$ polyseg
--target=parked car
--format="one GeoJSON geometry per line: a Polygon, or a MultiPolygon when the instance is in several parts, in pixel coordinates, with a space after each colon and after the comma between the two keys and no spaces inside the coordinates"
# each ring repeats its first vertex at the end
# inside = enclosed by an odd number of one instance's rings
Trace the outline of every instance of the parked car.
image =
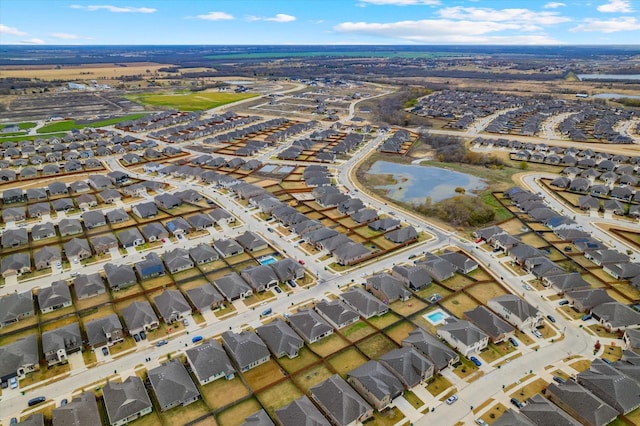
{"type": "Polygon", "coordinates": [[[68,402],[69,401],[65,398],[61,400],[60,406],[63,406],[67,404],[68,402]]]}
{"type": "Polygon", "coordinates": [[[268,232],[274,232],[273,228],[269,227],[267,229],[268,232]]]}
{"type": "Polygon", "coordinates": [[[511,404],[512,404],[518,408],[519,409],[523,408],[524,406],[524,404],[516,398],[511,398],[510,400],[511,404]]]}
{"type": "Polygon", "coordinates": [[[196,343],[201,341],[203,340],[203,336],[194,336],[192,339],[192,343],[196,343]]]}
{"type": "Polygon", "coordinates": [[[566,252],[571,252],[572,250],[573,249],[569,246],[565,246],[563,250],[566,252]]]}
{"type": "Polygon", "coordinates": [[[277,287],[274,287],[274,289],[277,293],[281,294],[279,293],[282,293],[282,291],[279,286],[275,286],[277,287]]]}
{"type": "Polygon", "coordinates": [[[453,395],[447,399],[446,402],[446,403],[450,405],[454,403],[454,402],[458,400],[458,399],[457,395],[453,395]]]}
{"type": "Polygon", "coordinates": [[[418,256],[415,254],[413,254],[409,256],[408,259],[409,260],[416,258],[418,256]]]}
{"type": "Polygon", "coordinates": [[[481,366],[482,364],[475,356],[471,356],[470,359],[476,366],[481,366]]]}
{"type": "Polygon", "coordinates": [[[510,336],[509,341],[514,347],[518,347],[519,345],[518,341],[513,337],[511,337],[510,336]]]}
{"type": "Polygon", "coordinates": [[[559,303],[559,305],[563,306],[569,304],[569,301],[567,300],[561,300],[559,303]]]}
{"type": "Polygon", "coordinates": [[[47,399],[43,396],[39,396],[31,399],[28,401],[28,406],[33,406],[41,403],[45,401],[47,399]]]}
{"type": "Polygon", "coordinates": [[[591,319],[592,317],[592,315],[590,314],[587,314],[583,315],[581,319],[583,320],[581,321],[587,321],[591,319]]]}
{"type": "Polygon", "coordinates": [[[560,384],[565,383],[565,380],[561,377],[557,376],[553,376],[553,380],[560,384]]]}
{"type": "Polygon", "coordinates": [[[139,342],[140,340],[140,338],[138,334],[134,334],[133,337],[135,341],[135,342],[139,342]]]}
{"type": "Polygon", "coordinates": [[[11,377],[9,381],[9,385],[11,389],[16,389],[18,386],[18,382],[16,377],[11,377]]]}
{"type": "Polygon", "coordinates": [[[547,315],[548,320],[554,323],[556,322],[556,319],[551,315],[547,315]]]}
{"type": "Polygon", "coordinates": [[[71,272],[70,277],[75,277],[79,275],[79,272],[77,271],[73,271],[75,272],[71,272]]]}
{"type": "Polygon", "coordinates": [[[297,261],[299,262],[298,263],[301,265],[305,265],[305,261],[301,259],[297,261]]]}
{"type": "Polygon", "coordinates": [[[537,330],[533,329],[535,330],[532,330],[532,334],[537,337],[540,338],[542,338],[543,337],[541,333],[537,330]]]}
{"type": "Polygon", "coordinates": [[[159,341],[156,344],[157,348],[158,347],[168,344],[168,341],[164,339],[159,341]]]}
{"type": "Polygon", "coordinates": [[[108,348],[106,347],[102,347],[102,352],[104,356],[108,356],[109,354],[108,348]]]}
{"type": "Polygon", "coordinates": [[[479,418],[475,420],[475,423],[481,426],[488,426],[488,425],[483,419],[479,418]]]}
{"type": "Polygon", "coordinates": [[[182,321],[184,326],[186,327],[189,326],[189,320],[186,318],[185,317],[182,321]]]}
{"type": "Polygon", "coordinates": [[[296,287],[296,285],[294,281],[292,280],[288,280],[287,282],[292,288],[296,287]]]}
{"type": "Polygon", "coordinates": [[[12,417],[10,421],[10,426],[13,426],[17,424],[18,422],[16,417],[12,417]]]}
{"type": "Polygon", "coordinates": [[[143,340],[147,339],[146,338],[146,333],[143,331],[141,331],[140,334],[140,338],[143,340]]]}
{"type": "Polygon", "coordinates": [[[612,365],[612,363],[609,359],[605,358],[601,358],[602,361],[610,365],[612,365]]]}

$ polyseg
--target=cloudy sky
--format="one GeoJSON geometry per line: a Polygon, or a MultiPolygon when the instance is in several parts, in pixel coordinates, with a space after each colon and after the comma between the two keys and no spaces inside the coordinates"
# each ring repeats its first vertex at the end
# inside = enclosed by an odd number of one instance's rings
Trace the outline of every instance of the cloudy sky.
{"type": "Polygon", "coordinates": [[[0,0],[0,44],[52,44],[120,45],[259,44],[640,44],[640,0],[570,0],[556,1],[534,0],[200,0],[196,1],[174,0],[69,0],[0,0]]]}

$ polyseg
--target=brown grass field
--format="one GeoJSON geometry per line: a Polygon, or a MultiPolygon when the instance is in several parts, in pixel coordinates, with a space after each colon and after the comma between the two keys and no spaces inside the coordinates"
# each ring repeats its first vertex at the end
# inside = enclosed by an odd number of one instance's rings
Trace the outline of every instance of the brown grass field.
{"type": "Polygon", "coordinates": [[[357,350],[354,348],[350,348],[333,357],[328,360],[329,364],[333,367],[336,372],[344,377],[350,371],[366,363],[369,360],[364,356],[357,350]]]}
{"type": "Polygon", "coordinates": [[[207,402],[208,405],[215,409],[219,408],[238,400],[248,395],[250,391],[245,386],[237,375],[233,380],[220,379],[207,384],[201,388],[203,397],[207,402]]]}
{"type": "Polygon", "coordinates": [[[308,392],[310,388],[318,384],[332,376],[334,373],[328,368],[324,364],[320,364],[310,369],[298,374],[293,377],[293,380],[306,392],[308,392]]]}
{"type": "Polygon", "coordinates": [[[377,334],[359,343],[357,346],[361,351],[371,359],[377,359],[381,356],[390,351],[397,348],[396,344],[391,340],[387,337],[381,334],[377,334]]]}
{"type": "MultiPolygon", "coordinates": [[[[58,69],[55,65],[31,66],[4,66],[0,67],[0,78],[20,78],[39,79],[48,81],[53,80],[114,80],[119,77],[141,75],[146,77],[150,77],[160,68],[173,66],[168,64],[160,64],[148,62],[142,62],[138,63],[129,63],[124,66],[120,66],[112,63],[84,65],[66,65],[62,66],[58,69]],[[148,75],[146,70],[150,70],[148,75]]],[[[169,75],[166,73],[159,73],[162,75],[169,75]]]]}
{"type": "MultiPolygon", "coordinates": [[[[255,413],[261,409],[261,406],[255,398],[251,398],[233,406],[219,414],[217,418],[218,423],[222,426],[238,426],[244,423],[245,418],[255,413]]],[[[181,422],[177,422],[175,423],[168,423],[172,425],[185,424],[181,422]]]]}
{"type": "Polygon", "coordinates": [[[273,360],[269,360],[269,361],[246,372],[242,373],[248,385],[255,391],[263,388],[283,377],[284,377],[278,364],[273,360]]]}
{"type": "Polygon", "coordinates": [[[288,404],[294,400],[302,396],[302,394],[298,388],[289,380],[272,387],[258,394],[257,397],[272,417],[276,410],[288,404]]]}

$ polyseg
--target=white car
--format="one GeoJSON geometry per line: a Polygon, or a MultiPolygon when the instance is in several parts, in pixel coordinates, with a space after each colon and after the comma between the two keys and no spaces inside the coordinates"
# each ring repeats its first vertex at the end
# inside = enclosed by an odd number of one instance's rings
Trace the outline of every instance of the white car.
{"type": "Polygon", "coordinates": [[[532,330],[532,334],[537,337],[540,338],[542,338],[543,337],[541,333],[537,330],[533,329],[535,330],[532,330]]]}
{"type": "Polygon", "coordinates": [[[446,402],[449,405],[453,404],[454,402],[458,400],[458,399],[457,395],[453,395],[447,399],[446,402]]]}
{"type": "Polygon", "coordinates": [[[18,382],[16,377],[12,377],[11,379],[10,377],[9,384],[11,389],[16,389],[18,386],[18,382]]]}

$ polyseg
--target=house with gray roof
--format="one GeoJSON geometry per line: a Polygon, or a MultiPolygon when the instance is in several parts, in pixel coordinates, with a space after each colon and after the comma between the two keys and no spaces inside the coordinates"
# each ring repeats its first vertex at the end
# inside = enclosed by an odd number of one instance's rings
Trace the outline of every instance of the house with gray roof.
{"type": "Polygon", "coordinates": [[[359,287],[352,287],[340,295],[340,296],[345,303],[359,313],[363,318],[367,319],[375,316],[379,316],[383,315],[389,311],[389,307],[372,295],[359,287]]]}
{"type": "Polygon", "coordinates": [[[591,261],[597,265],[602,266],[602,265],[629,262],[629,256],[612,249],[599,249],[597,250],[590,250],[585,252],[584,256],[591,261]]]}
{"type": "Polygon", "coordinates": [[[198,245],[189,249],[189,255],[195,263],[199,265],[215,261],[219,259],[219,254],[210,246],[206,244],[202,243],[198,245]]]}
{"type": "Polygon", "coordinates": [[[48,197],[46,190],[43,188],[30,188],[26,190],[26,194],[28,201],[35,201],[46,200],[48,197]]]}
{"type": "Polygon", "coordinates": [[[464,274],[468,274],[478,268],[478,265],[476,261],[463,254],[459,252],[454,252],[450,251],[442,254],[439,257],[449,262],[454,265],[459,273],[464,274]]]}
{"type": "Polygon", "coordinates": [[[198,312],[202,312],[206,310],[211,310],[216,309],[223,305],[224,298],[213,285],[209,283],[206,283],[200,286],[186,290],[185,292],[188,299],[198,312]]]}
{"type": "Polygon", "coordinates": [[[501,317],[521,331],[531,330],[541,326],[543,321],[542,313],[526,301],[515,295],[509,294],[495,297],[487,301],[487,306],[501,317]]]}
{"type": "Polygon", "coordinates": [[[446,341],[451,346],[467,357],[478,353],[487,347],[489,340],[489,336],[471,322],[464,320],[460,320],[453,318],[448,318],[445,324],[438,328],[438,337],[446,341]]]}
{"type": "Polygon", "coordinates": [[[126,264],[116,265],[107,262],[104,267],[107,282],[112,291],[118,291],[136,284],[137,280],[134,270],[130,265],[126,264]]]}
{"type": "Polygon", "coordinates": [[[200,398],[200,394],[185,367],[179,359],[172,359],[148,371],[148,379],[155,394],[161,413],[177,406],[186,406],[196,401],[200,398]]]}
{"type": "Polygon", "coordinates": [[[266,362],[270,359],[270,354],[268,348],[255,332],[249,330],[238,333],[229,331],[225,331],[222,335],[222,345],[230,356],[239,371],[245,372],[266,362]]]}
{"type": "Polygon", "coordinates": [[[212,339],[185,351],[187,362],[199,383],[203,385],[224,377],[227,380],[232,380],[235,376],[235,370],[227,354],[217,340],[212,339]]]}
{"type": "Polygon", "coordinates": [[[557,425],[580,426],[581,424],[540,394],[535,394],[527,400],[526,405],[520,409],[520,413],[531,420],[534,423],[538,425],[557,425]]]}
{"type": "Polygon", "coordinates": [[[158,215],[158,210],[155,203],[151,202],[145,202],[134,205],[132,208],[132,212],[140,218],[144,219],[153,217],[158,215]]]}
{"type": "Polygon", "coordinates": [[[187,217],[187,220],[191,227],[197,231],[206,229],[214,227],[214,222],[212,218],[205,214],[201,213],[187,217]]]}
{"type": "Polygon", "coordinates": [[[87,240],[85,239],[74,238],[63,244],[64,253],[68,260],[76,259],[83,260],[91,257],[92,253],[91,249],[87,240]]]}
{"type": "Polygon", "coordinates": [[[268,265],[258,265],[256,266],[247,268],[241,271],[241,277],[253,288],[254,292],[262,292],[277,285],[279,281],[275,271],[268,265]]]}
{"type": "Polygon", "coordinates": [[[413,347],[406,346],[401,348],[390,351],[380,357],[378,361],[383,365],[400,380],[406,389],[412,388],[430,379],[435,374],[435,365],[423,355],[421,354],[413,347]]]}
{"type": "Polygon", "coordinates": [[[400,227],[400,220],[393,218],[385,218],[379,219],[372,222],[368,223],[369,228],[375,231],[381,231],[388,232],[400,227]]]}
{"type": "Polygon", "coordinates": [[[588,289],[590,288],[590,284],[577,272],[567,273],[547,276],[543,278],[543,284],[553,287],[561,293],[568,291],[588,289]]]}
{"type": "Polygon", "coordinates": [[[510,408],[508,408],[491,426],[539,426],[521,413],[510,408]]]}
{"type": "Polygon", "coordinates": [[[334,425],[341,426],[346,426],[363,422],[373,416],[373,408],[343,379],[337,373],[321,383],[310,388],[309,390],[311,397],[331,420],[334,425]]]}
{"type": "Polygon", "coordinates": [[[276,410],[274,415],[282,426],[330,426],[330,424],[323,415],[309,399],[306,395],[304,395],[285,406],[276,410]]]}
{"type": "Polygon", "coordinates": [[[369,291],[386,304],[394,303],[397,300],[406,301],[411,297],[411,293],[406,289],[401,281],[386,273],[382,273],[367,278],[366,287],[369,291]]]}
{"type": "MultiPolygon", "coordinates": [[[[262,409],[250,415],[245,418],[243,423],[239,426],[275,426],[275,425],[265,410],[262,409]]],[[[237,150],[235,155],[239,155],[237,150]]],[[[252,161],[257,161],[255,160],[249,160],[252,161]]],[[[249,163],[248,161],[245,165],[249,163]]]]}
{"type": "Polygon", "coordinates": [[[131,227],[118,232],[117,237],[123,247],[126,248],[136,247],[145,243],[145,240],[141,234],[136,227],[131,227]]]}
{"type": "Polygon", "coordinates": [[[640,384],[636,381],[623,374],[610,365],[597,358],[592,361],[590,369],[582,372],[577,375],[577,382],[613,408],[620,414],[626,414],[640,407],[640,384]]]}
{"type": "Polygon", "coordinates": [[[67,282],[63,280],[55,281],[49,286],[40,288],[37,293],[38,302],[40,310],[43,314],[67,307],[71,306],[72,304],[71,294],[67,282]]]}
{"type": "Polygon", "coordinates": [[[122,426],[127,424],[152,412],[153,407],[142,380],[137,376],[133,375],[128,377],[122,382],[116,382],[108,381],[103,387],[102,392],[108,420],[110,426],[122,426]]]}
{"type": "Polygon", "coordinates": [[[67,362],[68,355],[82,350],[82,338],[78,323],[72,323],[52,330],[42,332],[42,349],[45,359],[49,366],[67,362]]]}
{"type": "Polygon", "coordinates": [[[28,252],[17,252],[19,253],[14,253],[4,256],[0,260],[0,272],[4,278],[15,275],[19,276],[31,272],[32,268],[31,263],[31,259],[28,252]]]}
{"type": "Polygon", "coordinates": [[[96,425],[102,424],[95,395],[93,391],[86,391],[75,397],[68,403],[53,409],[52,414],[52,424],[55,426],[73,426],[96,425]]]}
{"type": "Polygon", "coordinates": [[[72,198],[60,198],[62,199],[52,200],[51,204],[53,208],[56,212],[63,212],[61,211],[68,212],[76,207],[75,206],[72,198]]]}
{"type": "Polygon", "coordinates": [[[133,336],[143,331],[147,332],[159,328],[159,320],[150,303],[146,301],[134,301],[121,310],[121,314],[127,328],[129,335],[133,336]]]}
{"type": "Polygon", "coordinates": [[[5,223],[21,221],[26,219],[25,211],[25,207],[4,207],[2,211],[2,218],[5,223]]]}
{"type": "Polygon", "coordinates": [[[539,250],[527,244],[522,243],[515,246],[508,250],[508,254],[513,258],[514,262],[518,264],[519,266],[523,266],[526,260],[530,258],[543,256],[543,253],[539,250]]]}
{"type": "Polygon", "coordinates": [[[56,263],[61,261],[62,259],[60,248],[57,246],[45,246],[38,249],[34,249],[33,254],[34,263],[36,270],[41,270],[47,268],[53,267],[56,263]]]}
{"type": "Polygon", "coordinates": [[[602,288],[588,288],[590,289],[567,291],[565,294],[566,299],[570,302],[577,311],[582,312],[587,312],[591,310],[595,307],[603,303],[614,302],[615,300],[610,296],[608,294],[606,290],[602,288]]]}
{"type": "Polygon", "coordinates": [[[81,217],[86,228],[91,229],[106,225],[106,219],[102,211],[98,210],[93,211],[88,211],[81,214],[81,217]]]}
{"type": "Polygon", "coordinates": [[[621,280],[628,280],[640,275],[640,263],[622,262],[621,263],[609,264],[603,266],[603,271],[607,273],[616,279],[621,280]]]}
{"type": "Polygon", "coordinates": [[[29,204],[27,211],[30,218],[35,218],[50,214],[51,212],[50,206],[48,202],[43,202],[39,203],[29,204]]]}
{"type": "Polygon", "coordinates": [[[325,322],[319,314],[308,308],[304,308],[293,314],[289,315],[288,320],[292,328],[309,344],[317,342],[333,333],[333,329],[329,324],[325,322]]]}
{"type": "Polygon", "coordinates": [[[274,262],[269,265],[274,271],[277,277],[280,282],[285,282],[289,280],[295,280],[300,279],[304,277],[304,267],[294,260],[290,258],[287,258],[274,262]]]}
{"type": "Polygon", "coordinates": [[[432,362],[433,362],[438,371],[451,366],[459,361],[459,354],[444,344],[438,339],[422,329],[418,328],[409,333],[409,336],[402,341],[402,345],[414,348],[432,362]]]}
{"type": "Polygon", "coordinates": [[[176,273],[188,269],[193,268],[194,264],[187,250],[182,248],[177,248],[166,252],[162,255],[162,259],[170,273],[176,273]]]}
{"type": "Polygon", "coordinates": [[[143,280],[166,274],[165,273],[164,265],[161,259],[156,252],[149,252],[145,257],[145,258],[135,263],[134,266],[137,273],[141,280],[143,280]]]}
{"type": "Polygon", "coordinates": [[[244,252],[244,248],[233,239],[220,239],[214,241],[213,244],[214,249],[219,253],[222,258],[227,258],[244,252]]]}
{"type": "Polygon", "coordinates": [[[228,301],[243,300],[253,294],[253,290],[251,286],[235,272],[216,279],[213,283],[218,290],[228,301]]]}
{"type": "Polygon", "coordinates": [[[617,301],[603,303],[596,306],[591,309],[591,313],[596,320],[610,332],[614,332],[623,331],[627,328],[640,328],[640,313],[632,308],[617,301]]]}
{"type": "Polygon", "coordinates": [[[36,334],[31,334],[24,337],[20,338],[13,342],[0,347],[0,381],[4,382],[14,377],[23,378],[29,373],[39,369],[39,355],[38,340],[36,334]]]}
{"type": "Polygon", "coordinates": [[[396,244],[405,244],[417,240],[418,236],[417,232],[413,226],[407,226],[385,233],[384,238],[396,244]]]}
{"type": "Polygon", "coordinates": [[[88,184],[97,190],[103,190],[112,186],[112,184],[109,178],[103,175],[89,175],[88,180],[88,184]]]}
{"type": "Polygon", "coordinates": [[[513,337],[515,333],[515,328],[511,325],[492,312],[481,304],[472,310],[464,312],[464,317],[468,319],[476,325],[480,329],[489,336],[490,342],[497,343],[505,341],[510,337],[513,337]]]}
{"type": "Polygon", "coordinates": [[[546,389],[545,394],[548,399],[581,423],[580,424],[588,426],[604,426],[616,419],[619,413],[608,404],[585,388],[573,380],[568,380],[563,383],[557,384],[552,382],[546,389]]]}
{"type": "Polygon", "coordinates": [[[256,329],[257,334],[265,343],[271,352],[276,358],[280,358],[286,355],[290,358],[294,358],[298,356],[298,352],[304,345],[303,339],[285,322],[281,318],[277,318],[269,323],[261,326],[256,329]]]}
{"type": "Polygon", "coordinates": [[[99,318],[85,323],[85,331],[87,336],[88,344],[94,349],[104,346],[111,346],[124,340],[123,328],[117,315],[116,314],[112,314],[105,317],[99,318]]]}
{"type": "Polygon", "coordinates": [[[31,238],[36,241],[52,237],[56,235],[55,227],[53,223],[48,222],[46,223],[38,224],[34,225],[31,229],[31,238]]]}
{"type": "Polygon", "coordinates": [[[246,251],[250,252],[259,251],[264,249],[268,247],[267,242],[255,233],[250,231],[246,231],[246,232],[239,236],[235,238],[236,242],[240,244],[246,251]]]}
{"type": "Polygon", "coordinates": [[[432,278],[425,267],[418,265],[414,266],[396,265],[392,267],[391,275],[401,281],[410,289],[416,291],[423,289],[432,283],[432,278]]]}
{"type": "Polygon", "coordinates": [[[172,209],[178,207],[182,204],[182,200],[174,195],[169,193],[163,193],[154,197],[154,201],[156,205],[160,208],[166,209],[167,210],[172,209]]]}
{"type": "Polygon", "coordinates": [[[371,252],[364,245],[360,243],[350,242],[339,247],[335,249],[332,253],[334,258],[338,264],[345,266],[352,265],[370,256],[371,252]]]}
{"type": "Polygon", "coordinates": [[[1,237],[2,241],[2,248],[15,248],[24,245],[28,244],[28,233],[26,228],[20,228],[16,229],[5,229],[1,237]]]}
{"type": "Polygon", "coordinates": [[[108,253],[112,249],[118,249],[118,241],[114,235],[110,233],[106,233],[99,235],[90,237],[90,241],[93,248],[94,253],[99,254],[104,254],[108,253]]]}
{"type": "Polygon", "coordinates": [[[348,372],[347,375],[349,384],[370,404],[378,411],[385,409],[394,399],[401,395],[404,389],[402,382],[381,363],[374,360],[370,360],[364,364],[348,372]]]}
{"type": "Polygon", "coordinates": [[[180,217],[175,217],[174,219],[167,221],[165,225],[168,231],[173,235],[177,237],[185,234],[189,234],[193,229],[191,225],[184,218],[180,217]]]}
{"type": "Polygon", "coordinates": [[[234,223],[235,221],[235,216],[232,215],[225,210],[221,208],[217,208],[207,214],[217,223],[227,223],[225,224],[234,223]]]}
{"type": "Polygon", "coordinates": [[[90,275],[80,274],[75,278],[73,284],[76,296],[80,300],[99,295],[106,292],[104,281],[99,273],[89,274],[90,275]]]}
{"type": "Polygon", "coordinates": [[[154,303],[162,319],[168,324],[170,324],[191,314],[191,308],[187,301],[179,290],[165,290],[159,295],[153,298],[154,303]]]}
{"type": "Polygon", "coordinates": [[[160,240],[169,238],[169,233],[160,222],[151,222],[141,227],[141,231],[145,238],[148,242],[152,242],[160,240]]]}
{"type": "Polygon", "coordinates": [[[130,218],[128,214],[122,209],[118,208],[107,212],[106,216],[110,224],[116,224],[125,222],[129,220],[130,220],[130,218]]]}
{"type": "Polygon", "coordinates": [[[432,278],[440,282],[444,281],[454,276],[455,272],[457,271],[457,267],[447,260],[427,252],[425,260],[417,263],[417,265],[425,268],[432,278]]]}
{"type": "Polygon", "coordinates": [[[317,302],[314,308],[319,315],[333,327],[338,330],[343,328],[356,322],[360,319],[359,314],[347,306],[346,303],[339,299],[329,300],[324,300],[324,299],[317,302]]]}

